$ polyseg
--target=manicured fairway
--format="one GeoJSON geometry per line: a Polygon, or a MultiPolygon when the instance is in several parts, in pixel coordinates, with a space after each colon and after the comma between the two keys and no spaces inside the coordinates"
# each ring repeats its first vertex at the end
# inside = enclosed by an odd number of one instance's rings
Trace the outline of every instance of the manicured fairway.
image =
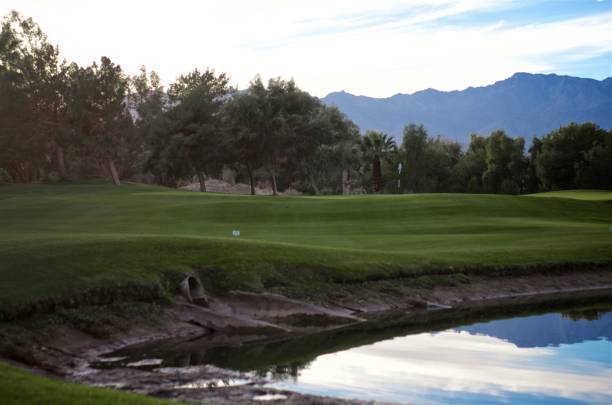
{"type": "Polygon", "coordinates": [[[440,267],[517,266],[548,264],[612,263],[612,204],[608,201],[587,201],[568,198],[536,198],[529,196],[446,194],[395,195],[336,197],[256,197],[192,193],[130,183],[117,188],[102,183],[0,186],[0,303],[22,306],[40,299],[68,296],[83,289],[127,285],[158,285],[161,271],[171,270],[213,271],[215,280],[229,288],[257,289],[294,281],[307,283],[310,277],[338,280],[357,280],[400,273],[428,272],[440,267]],[[242,231],[239,239],[230,236],[235,229],[242,231]]]}

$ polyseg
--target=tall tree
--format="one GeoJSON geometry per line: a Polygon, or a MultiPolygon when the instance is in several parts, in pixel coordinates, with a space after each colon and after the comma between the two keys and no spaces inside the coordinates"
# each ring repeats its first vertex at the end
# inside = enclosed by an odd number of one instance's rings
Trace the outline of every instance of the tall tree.
{"type": "MultiPolygon", "coordinates": [[[[10,81],[13,87],[18,88],[21,93],[26,94],[33,113],[29,120],[36,121],[36,134],[39,138],[39,142],[45,145],[45,155],[54,156],[57,170],[61,177],[66,178],[67,174],[64,151],[68,142],[67,97],[68,87],[67,64],[59,59],[59,51],[57,47],[50,44],[42,29],[30,18],[25,18],[18,13],[13,11],[4,18],[0,35],[0,71],[5,82],[10,81]]],[[[35,148],[31,151],[40,150],[35,148]]]]}
{"type": "Polygon", "coordinates": [[[298,88],[293,80],[287,81],[277,78],[269,80],[267,88],[263,86],[260,79],[256,77],[251,90],[260,95],[263,117],[265,117],[264,125],[259,135],[262,148],[263,165],[271,175],[272,191],[274,196],[278,195],[277,178],[281,168],[294,154],[295,150],[291,150],[295,147],[296,132],[302,123],[300,109],[313,107],[313,104],[306,101],[303,92],[298,88]]]}
{"type": "Polygon", "coordinates": [[[249,180],[251,194],[255,196],[255,185],[254,172],[263,165],[263,153],[259,136],[261,129],[265,127],[265,119],[261,106],[262,98],[260,94],[248,90],[236,94],[225,104],[222,115],[224,122],[223,127],[225,131],[225,137],[229,142],[226,157],[226,163],[236,163],[242,166],[246,169],[249,180]]]}
{"type": "Polygon", "coordinates": [[[120,185],[120,174],[116,162],[125,150],[133,132],[133,122],[127,106],[128,78],[124,75],[120,66],[115,64],[108,57],[102,57],[99,66],[96,62],[86,68],[77,69],[74,73],[74,82],[72,112],[74,119],[84,136],[83,145],[85,153],[92,157],[96,164],[111,177],[113,184],[120,185]]]}
{"type": "Polygon", "coordinates": [[[375,131],[367,131],[361,139],[360,144],[364,159],[367,161],[371,162],[373,185],[373,189],[376,193],[381,192],[383,187],[382,178],[381,161],[389,156],[393,152],[396,150],[396,145],[394,139],[383,133],[375,131]]]}
{"type": "Polygon", "coordinates": [[[330,136],[331,130],[323,130],[322,107],[319,101],[299,89],[293,81],[285,81],[279,78],[271,79],[266,87],[259,76],[250,83],[249,89],[237,95],[228,103],[226,120],[232,134],[234,148],[247,166],[251,183],[251,189],[254,194],[252,170],[254,166],[261,166],[270,174],[273,196],[278,194],[277,178],[282,168],[297,162],[304,163],[307,156],[311,155],[321,141],[321,137],[330,136]]]}
{"type": "Polygon", "coordinates": [[[423,190],[424,184],[426,164],[426,149],[428,138],[427,132],[423,125],[410,124],[404,127],[403,136],[403,141],[400,149],[400,153],[402,164],[403,189],[412,192],[419,192],[423,190]]]}
{"type": "Polygon", "coordinates": [[[128,97],[128,108],[135,122],[138,141],[134,145],[132,163],[133,170],[142,173],[152,152],[150,147],[152,143],[152,138],[160,123],[163,118],[164,111],[168,109],[168,98],[161,83],[160,78],[155,71],[148,72],[145,66],[142,66],[139,74],[130,78],[130,93],[128,97]]]}
{"type": "Polygon", "coordinates": [[[153,153],[148,166],[153,167],[165,176],[176,177],[197,176],[202,192],[206,191],[206,176],[212,172],[219,171],[223,163],[224,157],[224,142],[222,137],[220,107],[231,90],[228,84],[229,78],[223,73],[217,75],[214,71],[208,69],[202,72],[196,69],[194,71],[179,77],[176,82],[171,85],[168,93],[172,107],[166,112],[164,120],[156,131],[156,137],[153,141],[153,153]]]}
{"type": "Polygon", "coordinates": [[[511,138],[507,136],[503,130],[498,130],[491,133],[486,142],[486,161],[487,167],[483,175],[483,183],[486,191],[492,193],[517,194],[523,190],[524,186],[524,177],[526,173],[527,162],[524,156],[524,142],[523,138],[511,138]]]}
{"type": "MultiPolygon", "coordinates": [[[[135,118],[137,124],[145,126],[151,126],[156,119],[162,114],[167,104],[167,98],[159,76],[155,71],[147,72],[146,66],[142,66],[138,75],[130,78],[131,90],[129,97],[129,106],[135,118]]],[[[143,133],[146,135],[147,131],[143,133]]]]}
{"type": "Polygon", "coordinates": [[[316,99],[316,108],[312,110],[303,110],[301,119],[303,123],[296,132],[293,150],[297,177],[305,179],[310,186],[308,190],[320,195],[322,187],[341,190],[350,186],[350,177],[353,171],[355,156],[351,148],[359,139],[359,132],[357,126],[335,107],[324,106],[316,99]]]}
{"type": "Polygon", "coordinates": [[[461,148],[459,144],[440,137],[430,138],[423,125],[410,124],[405,126],[403,141],[398,155],[402,166],[401,178],[403,182],[402,189],[411,192],[428,192],[457,191],[462,188],[455,183],[461,181],[457,173],[457,165],[462,156],[461,148]]]}
{"type": "Polygon", "coordinates": [[[457,165],[457,171],[461,183],[461,187],[465,192],[472,193],[480,193],[484,192],[483,177],[484,173],[487,169],[487,153],[486,149],[487,139],[477,134],[470,135],[470,143],[467,150],[462,156],[457,165]]]}
{"type": "Polygon", "coordinates": [[[577,188],[587,186],[596,186],[586,179],[589,177],[585,175],[585,168],[593,165],[597,166],[600,159],[605,160],[606,153],[604,152],[609,141],[610,133],[589,122],[581,124],[571,124],[553,131],[542,138],[541,150],[535,163],[537,174],[545,190],[577,188]]]}
{"type": "Polygon", "coordinates": [[[542,141],[537,137],[532,138],[532,143],[528,151],[528,156],[526,157],[527,163],[525,182],[525,193],[534,193],[539,192],[542,186],[539,177],[538,179],[536,163],[540,154],[542,150],[542,141]]]}
{"type": "Polygon", "coordinates": [[[438,137],[428,139],[425,148],[425,166],[422,192],[451,192],[462,191],[459,177],[457,173],[457,165],[462,156],[461,147],[458,143],[443,138],[438,136],[438,137]]]}
{"type": "Polygon", "coordinates": [[[16,86],[7,73],[0,71],[0,169],[14,182],[28,183],[37,179],[37,168],[44,164],[44,158],[46,150],[45,143],[41,141],[39,134],[40,122],[31,118],[36,115],[36,110],[26,91],[16,86]]]}

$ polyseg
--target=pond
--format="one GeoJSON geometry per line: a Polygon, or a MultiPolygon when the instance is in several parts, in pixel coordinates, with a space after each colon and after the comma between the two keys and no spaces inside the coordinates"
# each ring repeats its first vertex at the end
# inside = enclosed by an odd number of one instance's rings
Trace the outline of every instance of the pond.
{"type": "Polygon", "coordinates": [[[184,366],[196,364],[208,364],[267,377],[271,387],[325,396],[415,404],[486,404],[509,403],[550,404],[612,404],[612,304],[591,304],[587,306],[567,306],[553,310],[526,308],[511,311],[469,310],[441,310],[409,315],[399,313],[387,314],[367,323],[289,339],[254,339],[214,336],[184,342],[168,341],[124,350],[111,355],[122,357],[123,364],[149,358],[160,359],[163,366],[184,366]]]}

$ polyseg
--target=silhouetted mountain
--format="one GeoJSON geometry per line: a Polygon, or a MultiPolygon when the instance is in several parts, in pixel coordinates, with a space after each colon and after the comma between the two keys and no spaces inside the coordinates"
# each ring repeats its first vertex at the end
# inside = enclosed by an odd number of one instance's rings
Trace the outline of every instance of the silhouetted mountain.
{"type": "Polygon", "coordinates": [[[321,100],[326,104],[336,106],[364,130],[373,129],[387,132],[400,140],[404,125],[410,122],[424,124],[430,135],[440,135],[467,145],[471,132],[486,135],[497,129],[504,129],[510,136],[523,136],[529,140],[534,135],[543,135],[551,130],[570,123],[591,121],[607,129],[612,128],[612,78],[598,80],[566,76],[522,73],[516,73],[512,77],[487,86],[447,92],[429,89],[410,94],[398,94],[388,98],[374,98],[354,95],[344,92],[333,92],[321,100]]]}

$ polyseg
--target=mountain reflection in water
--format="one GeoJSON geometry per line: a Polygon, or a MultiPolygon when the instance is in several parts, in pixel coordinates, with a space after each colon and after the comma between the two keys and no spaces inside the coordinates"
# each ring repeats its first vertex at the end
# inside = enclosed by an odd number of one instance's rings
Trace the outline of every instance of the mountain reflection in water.
{"type": "Polygon", "coordinates": [[[610,299],[580,307],[554,307],[555,312],[540,309],[512,310],[501,307],[498,312],[469,309],[383,316],[375,322],[368,322],[310,335],[278,340],[235,341],[238,337],[209,336],[187,342],[159,342],[154,345],[117,352],[112,356],[128,356],[127,362],[151,356],[164,359],[164,366],[206,364],[264,375],[272,380],[270,386],[318,395],[404,403],[433,404],[485,404],[508,403],[535,404],[612,404],[612,316],[610,299]]]}
{"type": "Polygon", "coordinates": [[[465,331],[471,334],[487,335],[508,341],[520,348],[555,346],[562,344],[573,344],[601,338],[612,340],[612,312],[589,319],[573,317],[569,314],[552,313],[543,315],[509,319],[476,324],[455,328],[456,331],[465,331]]]}
{"type": "Polygon", "coordinates": [[[423,333],[391,339],[319,357],[300,372],[296,378],[279,381],[271,386],[314,394],[418,404],[485,404],[508,403],[537,404],[612,404],[611,338],[612,324],[612,313],[603,314],[597,320],[573,319],[556,313],[475,324],[435,333],[423,333]]]}

